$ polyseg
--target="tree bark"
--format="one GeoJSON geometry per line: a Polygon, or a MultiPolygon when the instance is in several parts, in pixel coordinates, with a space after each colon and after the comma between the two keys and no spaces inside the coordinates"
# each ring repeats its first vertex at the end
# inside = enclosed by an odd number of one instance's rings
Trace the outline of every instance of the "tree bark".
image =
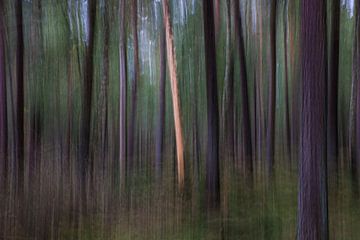
{"type": "Polygon", "coordinates": [[[7,94],[5,60],[5,32],[4,13],[5,15],[4,8],[4,1],[0,0],[0,188],[3,189],[7,181],[8,165],[8,134],[7,129],[8,131],[7,114],[7,94]]]}
{"type": "Polygon", "coordinates": [[[244,164],[246,177],[252,179],[253,170],[252,161],[253,157],[251,136],[251,132],[250,111],[249,107],[248,84],[248,76],[246,68],[246,61],[245,54],[244,41],[240,14],[239,1],[233,0],[234,20],[235,33],[238,43],[237,47],[239,56],[240,77],[241,97],[242,107],[243,127],[244,151],[245,159],[244,164]]]}
{"type": "Polygon", "coordinates": [[[292,148],[291,150],[292,145],[291,138],[290,117],[289,96],[289,83],[288,62],[288,28],[288,23],[287,25],[288,19],[288,0],[284,3],[283,24],[284,22],[284,54],[285,82],[285,90],[284,88],[285,94],[285,124],[286,130],[285,128],[286,136],[287,154],[289,159],[290,165],[291,163],[291,157],[292,148]]]}
{"type": "Polygon", "coordinates": [[[16,104],[16,123],[17,127],[16,136],[16,149],[17,181],[18,190],[20,193],[23,191],[24,179],[24,49],[23,26],[22,1],[23,0],[18,0],[15,2],[16,26],[17,31],[16,64],[17,83],[16,104]]]}
{"type": "Polygon", "coordinates": [[[213,6],[213,2],[211,1],[204,0],[203,3],[204,30],[205,48],[205,57],[206,79],[207,107],[208,130],[206,168],[206,184],[207,206],[211,209],[217,209],[220,205],[219,159],[219,115],[218,108],[217,85],[217,77],[215,43],[214,19],[213,6]]]}
{"type": "Polygon", "coordinates": [[[329,61],[328,84],[327,123],[327,154],[331,169],[337,171],[338,166],[338,114],[337,110],[338,106],[338,92],[339,58],[339,39],[340,17],[340,0],[333,0],[332,3],[331,31],[329,51],[330,56],[329,61]]]}
{"type": "Polygon", "coordinates": [[[162,27],[161,29],[159,46],[160,44],[160,68],[159,91],[159,105],[158,120],[158,124],[156,134],[156,152],[155,165],[156,175],[158,179],[161,179],[162,168],[163,150],[164,140],[165,118],[165,101],[166,67],[166,41],[164,28],[162,27]]]}
{"type": "Polygon", "coordinates": [[[120,89],[119,90],[120,94],[119,99],[119,138],[120,148],[119,152],[120,162],[119,167],[120,165],[120,172],[121,184],[124,184],[126,177],[127,160],[126,155],[127,157],[126,150],[126,129],[127,121],[126,123],[127,115],[126,107],[127,105],[126,101],[127,97],[127,51],[125,21],[125,0],[120,0],[120,29],[119,52],[119,67],[120,71],[119,82],[120,89]]]}
{"type": "Polygon", "coordinates": [[[327,196],[326,163],[326,76],[326,12],[325,1],[303,0],[301,4],[301,53],[302,69],[301,73],[302,81],[302,90],[301,143],[298,206],[298,239],[303,240],[328,239],[327,196]]]}
{"type": "Polygon", "coordinates": [[[130,115],[128,133],[128,171],[132,171],[134,163],[134,155],[136,130],[135,125],[136,127],[137,104],[137,87],[139,79],[139,53],[137,26],[137,0],[132,0],[132,26],[133,34],[134,56],[134,72],[133,79],[131,87],[131,100],[130,115]]]}
{"type": "Polygon", "coordinates": [[[277,0],[271,1],[270,18],[270,70],[269,89],[268,112],[267,140],[266,158],[267,160],[267,173],[269,178],[272,178],[274,169],[275,138],[275,124],[276,110],[275,112],[276,106],[276,20],[277,0]]]}
{"type": "Polygon", "coordinates": [[[184,184],[184,168],[183,145],[183,137],[182,128],[181,111],[178,84],[176,69],[177,69],[176,58],[174,46],[173,41],[173,35],[172,28],[170,22],[170,15],[169,0],[162,0],[163,10],[164,22],[166,34],[166,46],[168,66],[169,66],[170,78],[173,106],[174,116],[176,141],[177,159],[177,165],[178,183],[181,190],[184,184]]]}

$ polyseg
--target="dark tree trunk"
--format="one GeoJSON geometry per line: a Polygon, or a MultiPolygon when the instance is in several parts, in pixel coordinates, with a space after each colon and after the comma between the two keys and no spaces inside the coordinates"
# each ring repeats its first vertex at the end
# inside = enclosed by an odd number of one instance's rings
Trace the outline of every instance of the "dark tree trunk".
{"type": "Polygon", "coordinates": [[[156,175],[159,180],[161,177],[162,169],[163,149],[165,122],[165,100],[166,66],[166,47],[165,30],[162,26],[160,36],[160,68],[159,91],[159,101],[158,124],[156,134],[156,154],[155,165],[156,175]]]}
{"type": "Polygon", "coordinates": [[[302,83],[302,89],[301,142],[299,184],[298,207],[298,240],[304,240],[320,239],[324,240],[328,239],[327,198],[326,161],[326,53],[326,30],[325,1],[303,0],[301,4],[301,31],[302,69],[301,73],[302,83]]]}
{"type": "Polygon", "coordinates": [[[120,88],[119,105],[119,138],[120,148],[119,152],[120,160],[120,170],[121,184],[123,185],[125,181],[126,171],[127,166],[126,165],[126,125],[127,113],[126,108],[127,102],[126,104],[127,94],[127,61],[126,40],[125,17],[125,0],[120,0],[120,29],[119,52],[119,61],[120,65],[119,67],[120,71],[119,84],[120,88]]]}
{"type": "Polygon", "coordinates": [[[328,84],[327,123],[327,151],[328,161],[331,167],[331,170],[337,171],[338,166],[338,114],[337,110],[338,106],[338,92],[339,58],[339,39],[340,17],[340,0],[333,0],[332,3],[331,31],[329,51],[330,56],[329,61],[328,84]]]}
{"type": "Polygon", "coordinates": [[[79,187],[81,187],[81,191],[82,202],[86,205],[85,198],[85,185],[86,177],[91,165],[90,160],[90,152],[89,152],[91,124],[91,113],[92,99],[93,77],[94,62],[95,42],[95,34],[96,12],[97,0],[89,0],[88,4],[89,18],[89,33],[88,42],[86,48],[84,68],[83,92],[82,99],[82,111],[80,131],[80,145],[79,152],[80,156],[78,170],[78,174],[80,174],[80,180],[79,187]]]}
{"type": "Polygon", "coordinates": [[[128,168],[130,172],[133,168],[134,162],[134,155],[136,130],[135,125],[136,127],[137,104],[137,90],[139,71],[138,41],[137,20],[137,0],[132,0],[132,24],[133,34],[134,56],[134,73],[131,88],[131,100],[130,115],[128,133],[128,168]]]}
{"type": "Polygon", "coordinates": [[[6,80],[5,57],[5,32],[4,13],[5,15],[4,8],[4,1],[0,0],[0,188],[3,189],[7,181],[8,165],[8,134],[7,129],[8,131],[7,116],[7,93],[6,80]]]}
{"type": "Polygon", "coordinates": [[[288,17],[288,0],[286,0],[285,4],[284,5],[283,21],[284,25],[284,59],[285,65],[284,63],[285,73],[285,123],[286,130],[285,128],[286,136],[287,154],[289,159],[290,165],[291,163],[291,148],[292,144],[291,139],[290,116],[289,97],[289,84],[288,63],[288,40],[287,42],[288,33],[287,29],[288,27],[288,23],[287,25],[288,20],[287,15],[288,17]]]}
{"type": "Polygon", "coordinates": [[[356,89],[354,92],[356,92],[355,96],[352,96],[356,99],[355,123],[355,142],[351,144],[351,167],[353,186],[353,192],[358,196],[359,188],[359,176],[360,154],[360,150],[359,146],[360,142],[360,66],[359,68],[360,60],[360,4],[357,0],[355,3],[355,39],[354,44],[353,67],[353,84],[356,89]]]}
{"type": "Polygon", "coordinates": [[[15,8],[16,19],[17,37],[16,60],[17,87],[16,102],[16,123],[17,127],[16,136],[16,150],[17,178],[18,190],[20,193],[23,191],[24,179],[24,49],[23,26],[22,1],[23,0],[17,0],[15,8]]]}
{"type": "Polygon", "coordinates": [[[226,157],[232,160],[231,163],[233,163],[234,153],[234,66],[233,43],[233,36],[231,33],[232,24],[231,17],[231,4],[230,0],[226,1],[227,10],[226,19],[227,19],[226,36],[226,59],[225,80],[224,78],[225,83],[223,100],[224,108],[223,106],[224,116],[224,125],[225,147],[226,157]]]}
{"type": "Polygon", "coordinates": [[[213,9],[213,2],[211,1],[204,0],[203,3],[204,30],[205,46],[205,56],[206,78],[207,106],[208,130],[207,148],[206,171],[206,180],[207,206],[211,209],[217,209],[220,205],[220,193],[219,170],[219,115],[218,108],[217,85],[216,55],[215,48],[214,14],[213,9]]]}
{"type": "Polygon", "coordinates": [[[267,173],[269,178],[272,178],[273,174],[274,162],[275,138],[275,131],[276,95],[276,20],[277,0],[271,1],[270,18],[270,68],[269,91],[268,110],[267,141],[266,157],[267,161],[267,173]]]}
{"type": "Polygon", "coordinates": [[[247,177],[252,178],[253,171],[252,158],[253,157],[251,136],[251,132],[250,111],[249,107],[248,84],[248,76],[246,68],[246,63],[244,43],[241,18],[240,14],[239,1],[233,0],[234,20],[234,24],[236,37],[238,42],[238,46],[237,46],[239,54],[240,78],[241,96],[243,124],[242,131],[243,129],[244,149],[244,154],[245,160],[244,164],[245,168],[245,173],[247,177]]]}

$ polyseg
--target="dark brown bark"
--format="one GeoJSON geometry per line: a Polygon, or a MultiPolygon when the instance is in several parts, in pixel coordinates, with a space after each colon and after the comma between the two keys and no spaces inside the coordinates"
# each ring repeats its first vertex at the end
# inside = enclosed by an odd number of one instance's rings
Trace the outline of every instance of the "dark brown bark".
{"type": "MultiPolygon", "coordinates": [[[[89,18],[89,31],[88,42],[86,48],[85,56],[84,71],[83,75],[84,77],[83,81],[82,110],[80,130],[80,143],[79,154],[80,154],[78,174],[80,174],[81,179],[79,180],[81,181],[80,185],[82,189],[83,194],[85,190],[85,182],[86,176],[91,165],[89,148],[90,142],[91,120],[92,93],[93,85],[94,54],[95,48],[95,34],[96,12],[97,0],[89,0],[88,4],[89,18]]],[[[84,201],[85,197],[82,196],[84,201]]]]}
{"type": "Polygon", "coordinates": [[[288,0],[286,0],[286,1],[284,5],[283,22],[284,26],[284,57],[285,81],[284,86],[285,84],[285,90],[284,88],[285,94],[285,125],[287,153],[289,159],[290,165],[291,163],[291,145],[292,147],[291,138],[290,118],[289,95],[289,86],[288,55],[288,23],[287,25],[288,19],[288,9],[287,11],[288,4],[288,0]]]}
{"type": "Polygon", "coordinates": [[[162,168],[163,150],[164,140],[165,118],[165,100],[166,66],[166,46],[165,29],[162,27],[161,29],[159,46],[160,44],[160,68],[159,91],[159,95],[158,124],[156,132],[156,148],[155,167],[156,175],[159,180],[161,177],[162,168]]]}
{"type": "Polygon", "coordinates": [[[16,24],[17,34],[16,57],[16,69],[17,81],[16,104],[16,123],[17,127],[16,134],[16,150],[17,180],[18,190],[20,193],[23,191],[24,179],[24,49],[23,26],[22,1],[23,0],[17,0],[15,3],[16,24]]]}
{"type": "Polygon", "coordinates": [[[331,169],[336,171],[338,167],[338,110],[337,112],[338,104],[338,89],[339,67],[339,40],[340,18],[340,0],[333,0],[332,3],[331,30],[330,34],[329,51],[330,56],[329,60],[328,83],[327,123],[327,150],[328,162],[330,163],[331,169]]]}
{"type": "Polygon", "coordinates": [[[7,96],[5,60],[5,36],[4,38],[5,33],[4,14],[5,14],[4,9],[4,4],[3,0],[0,0],[0,187],[2,190],[7,180],[8,166],[8,134],[7,129],[8,131],[7,118],[7,96]]]}
{"type": "Polygon", "coordinates": [[[355,142],[350,146],[352,151],[351,158],[351,168],[353,184],[353,190],[356,195],[359,193],[359,177],[360,155],[360,150],[359,146],[360,142],[360,66],[359,68],[360,60],[360,4],[357,0],[355,3],[355,39],[354,44],[353,67],[353,84],[356,89],[355,92],[355,103],[356,107],[355,114],[355,142]]]}
{"type": "Polygon", "coordinates": [[[301,4],[301,68],[302,88],[301,143],[299,183],[298,208],[298,240],[320,239],[324,240],[328,239],[327,199],[326,168],[326,65],[326,30],[325,1],[303,0],[301,4]]]}
{"type": "Polygon", "coordinates": [[[124,184],[126,173],[126,167],[127,169],[126,162],[127,158],[126,149],[126,130],[127,120],[126,122],[127,116],[126,105],[127,105],[126,101],[127,97],[127,61],[126,40],[125,17],[125,0],[120,0],[120,29],[119,52],[119,67],[120,71],[119,82],[120,89],[119,90],[120,94],[119,99],[119,140],[120,148],[119,152],[120,160],[120,168],[121,184],[124,184]]]}
{"type": "Polygon", "coordinates": [[[206,168],[206,183],[207,205],[210,209],[217,209],[220,205],[220,193],[219,170],[219,115],[218,108],[217,85],[217,77],[215,43],[215,41],[213,2],[211,1],[204,0],[203,3],[204,30],[205,46],[205,57],[206,79],[207,107],[208,130],[206,168]]]}
{"type": "Polygon", "coordinates": [[[227,26],[226,27],[226,60],[225,77],[224,81],[225,83],[223,100],[224,108],[223,106],[224,116],[224,125],[225,147],[225,151],[227,155],[227,158],[231,159],[233,164],[234,156],[234,66],[233,43],[233,35],[231,32],[232,25],[231,16],[231,1],[227,0],[226,3],[227,8],[226,15],[227,26]]]}
{"type": "Polygon", "coordinates": [[[252,158],[253,157],[251,136],[251,132],[250,111],[249,107],[248,84],[248,76],[246,68],[246,63],[244,43],[242,24],[240,13],[239,3],[237,0],[233,0],[234,20],[235,33],[238,44],[237,46],[239,58],[240,76],[241,98],[241,104],[243,123],[242,131],[243,129],[244,149],[244,160],[245,172],[248,177],[252,178],[253,171],[252,158]]]}
{"type": "Polygon", "coordinates": [[[267,119],[268,117],[267,134],[266,158],[267,160],[267,173],[269,178],[272,178],[273,175],[275,146],[275,135],[276,99],[276,20],[277,0],[271,1],[270,18],[270,68],[269,89],[268,112],[267,119]]]}
{"type": "Polygon", "coordinates": [[[137,0],[132,0],[132,26],[133,34],[134,56],[134,67],[133,78],[131,88],[131,98],[130,115],[128,133],[128,168],[130,172],[133,168],[134,162],[134,154],[136,130],[135,125],[136,127],[137,104],[137,88],[139,79],[139,63],[138,48],[139,50],[138,42],[137,19],[137,0]]]}

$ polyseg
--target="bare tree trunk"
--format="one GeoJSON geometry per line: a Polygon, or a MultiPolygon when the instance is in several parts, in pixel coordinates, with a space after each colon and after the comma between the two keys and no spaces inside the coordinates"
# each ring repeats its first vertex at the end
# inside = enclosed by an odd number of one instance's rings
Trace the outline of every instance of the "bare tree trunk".
{"type": "Polygon", "coordinates": [[[139,79],[139,63],[138,48],[139,50],[138,44],[137,21],[137,0],[132,0],[132,26],[133,34],[134,56],[134,72],[133,79],[131,87],[131,100],[130,115],[128,133],[128,171],[132,171],[135,159],[134,160],[134,155],[136,130],[135,125],[136,127],[137,103],[137,87],[139,79]]]}
{"type": "Polygon", "coordinates": [[[156,154],[155,165],[156,175],[158,179],[161,179],[162,171],[162,166],[164,138],[165,120],[165,101],[166,67],[166,44],[165,29],[162,27],[160,35],[160,43],[159,41],[160,49],[160,68],[159,91],[159,101],[158,124],[156,134],[156,154]]]}
{"type": "MultiPolygon", "coordinates": [[[[78,170],[78,174],[80,174],[80,190],[83,204],[86,204],[85,190],[86,182],[86,177],[88,173],[88,170],[91,170],[89,166],[92,166],[90,159],[89,144],[90,146],[91,116],[92,97],[93,79],[94,58],[95,46],[95,34],[96,12],[97,0],[89,0],[88,4],[89,18],[89,34],[88,43],[86,47],[85,59],[84,72],[84,78],[83,85],[84,87],[82,99],[82,111],[80,131],[80,147],[79,151],[80,156],[78,170]]],[[[92,173],[90,173],[90,177],[92,177],[92,173]]]]}
{"type": "Polygon", "coordinates": [[[4,8],[4,1],[0,0],[0,189],[2,189],[6,186],[8,170],[8,134],[7,129],[8,131],[7,114],[7,88],[6,84],[5,53],[5,32],[4,13],[5,15],[4,8]]]}
{"type": "Polygon", "coordinates": [[[172,28],[170,22],[170,17],[169,0],[163,0],[162,3],[163,7],[164,25],[165,25],[166,37],[167,57],[170,75],[173,106],[174,116],[176,141],[177,159],[177,165],[178,183],[181,190],[184,185],[184,172],[183,139],[182,126],[181,113],[180,100],[179,96],[178,83],[176,69],[177,68],[175,52],[173,41],[173,37],[172,28]]]}
{"type": "Polygon", "coordinates": [[[340,0],[333,0],[332,7],[331,27],[330,46],[329,52],[330,56],[329,61],[328,86],[327,121],[327,154],[332,171],[333,170],[337,171],[338,167],[338,108],[338,95],[339,61],[339,39],[340,17],[340,0]]]}
{"type": "Polygon", "coordinates": [[[356,108],[355,116],[355,135],[354,140],[350,147],[351,149],[351,167],[353,186],[353,191],[357,197],[359,190],[359,177],[360,155],[360,151],[359,147],[360,141],[360,66],[359,68],[360,60],[360,4],[357,0],[355,3],[355,39],[354,44],[353,67],[353,88],[355,89],[354,94],[356,108]]]}
{"type": "Polygon", "coordinates": [[[303,0],[301,4],[301,31],[302,69],[301,73],[302,81],[302,96],[301,137],[301,151],[299,181],[298,210],[298,240],[306,240],[319,239],[324,240],[328,239],[327,197],[326,162],[326,74],[326,30],[325,1],[303,0]]]}
{"type": "Polygon", "coordinates": [[[284,64],[285,72],[285,90],[284,88],[285,94],[285,124],[286,130],[285,128],[286,136],[286,143],[288,152],[287,152],[289,160],[290,165],[291,163],[291,154],[292,150],[291,148],[292,144],[291,139],[290,116],[289,97],[289,83],[288,62],[288,32],[287,30],[288,26],[287,21],[288,23],[288,0],[284,3],[283,21],[284,29],[284,58],[285,66],[284,64]]]}
{"type": "Polygon", "coordinates": [[[233,160],[230,162],[233,163],[234,155],[234,66],[233,43],[233,34],[231,34],[232,23],[231,18],[231,0],[226,1],[227,10],[226,21],[227,19],[226,34],[226,60],[225,77],[224,81],[225,83],[223,99],[224,108],[223,106],[224,116],[224,123],[225,145],[226,157],[233,160]]]}
{"type": "Polygon", "coordinates": [[[267,140],[267,148],[266,152],[267,164],[267,173],[269,178],[272,178],[274,169],[274,161],[275,139],[275,135],[276,99],[276,16],[277,0],[271,1],[270,18],[270,70],[269,89],[268,112],[267,140]]]}
{"type": "Polygon", "coordinates": [[[22,193],[24,185],[24,49],[23,26],[22,1],[23,0],[17,0],[15,4],[16,23],[17,33],[16,63],[17,84],[16,105],[16,112],[17,110],[16,119],[17,128],[16,135],[16,150],[17,180],[18,180],[17,184],[19,193],[22,193]]]}
{"type": "Polygon", "coordinates": [[[206,182],[207,206],[211,209],[215,209],[219,208],[220,204],[219,159],[219,115],[218,108],[217,85],[216,55],[215,49],[215,38],[213,8],[213,2],[211,1],[204,0],[203,3],[204,30],[205,46],[205,55],[206,77],[207,107],[208,131],[207,147],[206,170],[206,182]]]}
{"type": "Polygon", "coordinates": [[[246,177],[247,175],[251,181],[253,173],[253,167],[252,163],[253,155],[252,149],[251,132],[250,111],[249,107],[248,84],[248,76],[246,68],[246,61],[245,54],[244,41],[242,27],[239,4],[238,0],[233,0],[234,20],[235,33],[238,43],[239,58],[240,74],[241,99],[242,105],[243,128],[244,150],[245,160],[244,164],[246,177]]]}
{"type": "Polygon", "coordinates": [[[119,138],[120,148],[119,154],[120,160],[120,170],[121,184],[123,185],[125,181],[126,177],[126,167],[127,169],[126,162],[127,158],[126,149],[126,128],[127,122],[126,124],[127,114],[126,108],[127,102],[126,104],[127,94],[127,54],[126,47],[127,49],[126,40],[125,17],[125,0],[120,0],[120,29],[119,52],[119,61],[120,67],[119,65],[120,72],[119,83],[120,87],[119,92],[120,90],[119,103],[119,138]]]}

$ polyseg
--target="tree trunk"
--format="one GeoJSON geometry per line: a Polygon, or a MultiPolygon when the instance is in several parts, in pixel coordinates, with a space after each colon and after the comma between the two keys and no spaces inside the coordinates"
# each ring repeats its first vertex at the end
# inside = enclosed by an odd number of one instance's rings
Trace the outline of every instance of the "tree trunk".
{"type": "Polygon", "coordinates": [[[80,156],[78,169],[78,173],[80,178],[79,187],[81,187],[81,191],[82,202],[86,205],[85,198],[85,183],[87,174],[89,169],[89,165],[91,166],[90,160],[89,158],[90,154],[89,149],[90,142],[91,120],[92,93],[93,81],[94,56],[95,48],[95,34],[96,12],[97,0],[89,0],[88,4],[89,18],[89,35],[88,42],[86,48],[84,68],[84,73],[82,103],[82,111],[80,131],[80,147],[79,151],[80,156]]]}
{"type": "Polygon", "coordinates": [[[183,145],[182,120],[181,119],[181,111],[179,95],[178,84],[176,69],[177,68],[175,51],[173,43],[173,35],[172,28],[170,22],[170,17],[169,0],[162,0],[163,9],[164,23],[165,27],[166,35],[167,58],[169,67],[172,96],[174,116],[175,128],[176,141],[177,159],[177,165],[178,183],[181,190],[184,184],[184,168],[183,145]]]}
{"type": "Polygon", "coordinates": [[[288,0],[284,3],[283,23],[284,31],[284,54],[285,82],[285,90],[284,88],[285,94],[285,124],[286,130],[285,128],[286,136],[287,153],[289,160],[290,165],[291,163],[291,151],[292,153],[291,146],[292,146],[291,139],[290,119],[289,94],[289,84],[288,63],[288,43],[287,39],[288,35],[288,23],[287,25],[288,20],[287,15],[288,17],[288,0]]]}
{"type": "Polygon", "coordinates": [[[126,102],[127,96],[127,52],[125,21],[125,0],[120,0],[120,29],[119,52],[119,67],[120,71],[119,82],[120,89],[119,90],[120,94],[119,99],[119,138],[120,148],[119,152],[120,162],[119,167],[120,165],[120,172],[121,184],[123,185],[125,181],[126,177],[126,155],[127,157],[126,150],[126,128],[127,122],[126,124],[127,114],[126,108],[127,104],[126,102]]]}
{"type": "Polygon", "coordinates": [[[324,240],[328,239],[327,198],[326,161],[326,53],[326,18],[325,13],[326,9],[324,1],[303,0],[301,4],[301,31],[302,69],[301,73],[302,81],[302,91],[301,144],[298,205],[298,240],[304,240],[320,239],[324,240]]]}
{"type": "Polygon", "coordinates": [[[232,24],[231,19],[231,4],[230,0],[226,0],[227,11],[226,18],[227,22],[226,31],[226,60],[225,77],[224,81],[225,83],[223,99],[224,108],[223,106],[224,116],[224,125],[225,147],[226,156],[233,164],[234,152],[234,66],[233,43],[233,36],[231,33],[232,24]]]}
{"type": "Polygon", "coordinates": [[[4,39],[5,32],[4,13],[5,15],[4,8],[4,1],[0,0],[0,188],[3,189],[6,184],[7,180],[8,166],[8,134],[7,129],[8,131],[7,116],[7,94],[6,80],[5,57],[5,37],[4,39]]]}
{"type": "Polygon", "coordinates": [[[132,26],[133,34],[134,56],[134,72],[133,79],[131,87],[131,100],[130,115],[128,133],[128,171],[132,171],[134,163],[134,155],[136,130],[135,125],[136,127],[137,104],[137,90],[139,71],[139,60],[138,51],[139,47],[138,44],[137,21],[137,0],[132,0],[132,26]]]}
{"type": "Polygon", "coordinates": [[[360,151],[359,147],[360,141],[360,66],[359,68],[360,61],[360,4],[357,0],[355,3],[355,39],[354,44],[353,67],[353,84],[356,89],[355,93],[355,103],[356,107],[355,118],[355,142],[350,146],[352,150],[351,163],[351,168],[353,184],[353,191],[357,195],[359,191],[358,187],[359,181],[359,175],[360,155],[360,151]]]}
{"type": "Polygon", "coordinates": [[[219,159],[219,117],[218,108],[217,85],[216,55],[215,49],[215,39],[213,7],[213,2],[211,1],[203,0],[203,7],[204,28],[205,50],[206,83],[207,103],[208,134],[207,145],[206,172],[206,183],[207,205],[210,209],[217,209],[220,205],[219,159]]]}
{"type": "Polygon", "coordinates": [[[239,54],[240,78],[241,95],[243,124],[243,126],[244,152],[245,162],[244,160],[245,171],[246,177],[252,179],[253,170],[252,161],[253,154],[252,151],[251,130],[250,113],[249,105],[248,86],[248,76],[246,68],[246,61],[245,54],[244,41],[241,20],[240,12],[239,1],[233,0],[235,34],[238,42],[238,46],[237,46],[239,54]]]}
{"type": "Polygon", "coordinates": [[[271,1],[270,18],[270,70],[269,89],[268,112],[267,140],[267,148],[266,152],[267,166],[267,173],[269,178],[272,178],[273,174],[274,162],[275,138],[275,124],[276,110],[275,112],[276,106],[276,16],[277,0],[271,1]]]}
{"type": "Polygon", "coordinates": [[[333,0],[332,3],[331,31],[329,51],[330,56],[329,61],[328,84],[327,123],[327,154],[332,171],[333,170],[337,171],[338,165],[338,114],[337,110],[338,104],[338,85],[339,63],[339,39],[340,17],[340,0],[333,0]]]}
{"type": "Polygon", "coordinates": [[[16,150],[17,178],[18,190],[20,193],[23,191],[24,179],[24,49],[23,26],[22,1],[23,0],[17,0],[15,4],[16,23],[17,33],[16,63],[17,84],[16,107],[16,123],[17,127],[16,136],[16,150]]]}
{"type": "Polygon", "coordinates": [[[159,46],[160,44],[160,68],[159,91],[159,101],[158,124],[156,134],[156,152],[155,167],[157,179],[161,178],[162,169],[163,149],[165,122],[165,97],[166,63],[166,41],[164,28],[162,27],[161,29],[159,46]]]}

